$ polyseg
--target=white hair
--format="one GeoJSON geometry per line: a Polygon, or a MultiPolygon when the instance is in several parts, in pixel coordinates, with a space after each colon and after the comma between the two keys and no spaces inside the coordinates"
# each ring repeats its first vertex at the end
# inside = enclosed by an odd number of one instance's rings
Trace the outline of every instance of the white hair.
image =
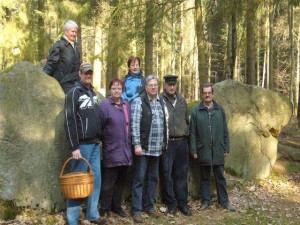
{"type": "Polygon", "coordinates": [[[76,22],[72,20],[68,20],[64,25],[64,30],[68,30],[72,28],[77,28],[78,30],[78,26],[76,22]]]}
{"type": "Polygon", "coordinates": [[[151,74],[149,75],[145,78],[145,84],[147,84],[151,81],[149,80],[153,80],[153,79],[157,81],[158,85],[159,83],[159,81],[157,77],[155,76],[157,75],[151,74]]]}

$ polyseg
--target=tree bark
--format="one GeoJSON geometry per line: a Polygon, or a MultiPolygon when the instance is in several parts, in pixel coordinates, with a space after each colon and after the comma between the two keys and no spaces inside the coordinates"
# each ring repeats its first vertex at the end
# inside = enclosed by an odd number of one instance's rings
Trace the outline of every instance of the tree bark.
{"type": "Polygon", "coordinates": [[[247,2],[246,21],[246,27],[247,43],[246,64],[246,83],[251,85],[255,85],[256,84],[256,80],[255,61],[256,60],[255,53],[255,32],[254,28],[255,12],[256,7],[255,7],[253,2],[252,0],[248,0],[247,2]]]}
{"type": "Polygon", "coordinates": [[[44,59],[46,56],[45,44],[44,44],[46,39],[45,34],[45,25],[44,21],[45,5],[45,1],[43,0],[38,0],[38,10],[40,13],[38,16],[37,22],[38,28],[37,26],[38,31],[38,35],[37,50],[37,59],[40,60],[44,59]]]}
{"type": "Polygon", "coordinates": [[[227,44],[228,42],[227,49],[227,57],[228,65],[227,78],[232,79],[234,78],[234,72],[236,57],[237,40],[236,25],[236,14],[235,10],[231,13],[230,17],[228,29],[228,35],[227,44]]]}
{"type": "Polygon", "coordinates": [[[146,12],[145,31],[145,74],[148,75],[154,72],[153,69],[153,46],[154,40],[153,36],[154,32],[154,7],[155,1],[153,0],[147,0],[146,3],[146,12]]]}
{"type": "Polygon", "coordinates": [[[268,11],[269,17],[269,39],[268,43],[269,47],[268,58],[268,87],[270,90],[274,90],[274,72],[273,51],[273,24],[274,8],[273,1],[271,0],[269,0],[269,13],[268,11]]]}
{"type": "Polygon", "coordinates": [[[99,91],[100,91],[100,87],[102,87],[105,85],[101,84],[102,78],[102,60],[100,60],[102,57],[103,44],[102,43],[103,34],[102,29],[99,23],[96,23],[95,30],[95,50],[94,71],[93,85],[96,90],[99,91]]]}
{"type": "MultiPolygon", "coordinates": [[[[106,83],[106,89],[108,93],[108,91],[109,83],[113,77],[118,77],[118,55],[119,47],[118,49],[119,39],[119,30],[118,32],[119,26],[118,19],[115,15],[115,11],[114,10],[111,14],[111,20],[109,26],[108,34],[107,41],[108,39],[107,45],[108,49],[107,50],[107,62],[106,83]]],[[[111,0],[110,3],[112,7],[116,7],[119,3],[119,0],[111,0]]]]}
{"type": "Polygon", "coordinates": [[[202,11],[202,7],[201,0],[195,0],[195,4],[196,28],[197,43],[198,59],[198,66],[199,82],[199,86],[200,86],[209,81],[206,64],[207,65],[205,58],[206,58],[205,49],[204,28],[202,11]]]}
{"type": "Polygon", "coordinates": [[[296,85],[295,72],[295,68],[294,64],[295,60],[294,51],[294,40],[293,35],[294,27],[294,23],[293,19],[294,19],[293,5],[291,4],[289,4],[288,11],[288,18],[289,30],[290,50],[290,75],[291,73],[290,82],[290,100],[292,101],[293,105],[293,114],[297,116],[298,102],[296,89],[297,83],[296,85]]]}

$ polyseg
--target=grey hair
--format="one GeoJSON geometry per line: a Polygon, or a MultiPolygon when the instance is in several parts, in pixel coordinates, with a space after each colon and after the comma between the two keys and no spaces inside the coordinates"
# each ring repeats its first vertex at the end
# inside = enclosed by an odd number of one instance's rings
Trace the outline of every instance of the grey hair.
{"type": "Polygon", "coordinates": [[[76,22],[72,20],[68,20],[64,25],[64,30],[70,30],[72,28],[77,28],[78,30],[78,26],[76,22]]]}
{"type": "Polygon", "coordinates": [[[159,84],[159,80],[158,80],[156,75],[152,74],[148,75],[145,79],[145,84],[147,85],[151,79],[152,81],[153,79],[157,81],[158,85],[159,84]]]}

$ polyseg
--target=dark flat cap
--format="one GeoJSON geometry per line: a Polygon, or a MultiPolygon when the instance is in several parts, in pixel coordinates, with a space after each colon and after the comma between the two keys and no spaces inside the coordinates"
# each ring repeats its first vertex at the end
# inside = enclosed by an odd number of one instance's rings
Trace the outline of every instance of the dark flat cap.
{"type": "Polygon", "coordinates": [[[178,76],[174,75],[173,75],[168,74],[164,76],[165,83],[174,84],[178,83],[177,82],[177,80],[178,76]]]}

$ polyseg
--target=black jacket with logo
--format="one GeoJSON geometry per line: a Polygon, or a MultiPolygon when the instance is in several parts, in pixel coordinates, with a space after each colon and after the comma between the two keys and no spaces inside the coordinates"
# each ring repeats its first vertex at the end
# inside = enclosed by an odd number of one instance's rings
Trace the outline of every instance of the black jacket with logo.
{"type": "Polygon", "coordinates": [[[79,80],[78,72],[80,67],[81,61],[81,54],[79,48],[79,46],[75,41],[73,49],[72,45],[62,36],[61,39],[54,43],[54,45],[50,48],[46,64],[43,69],[44,72],[49,75],[52,76],[61,84],[67,83],[73,81],[79,80]]]}
{"type": "Polygon", "coordinates": [[[79,80],[73,89],[68,92],[65,98],[65,130],[67,137],[68,142],[70,147],[72,151],[78,149],[80,144],[89,144],[98,142],[100,138],[100,119],[99,104],[95,93],[92,87],[86,88],[79,80]]]}

